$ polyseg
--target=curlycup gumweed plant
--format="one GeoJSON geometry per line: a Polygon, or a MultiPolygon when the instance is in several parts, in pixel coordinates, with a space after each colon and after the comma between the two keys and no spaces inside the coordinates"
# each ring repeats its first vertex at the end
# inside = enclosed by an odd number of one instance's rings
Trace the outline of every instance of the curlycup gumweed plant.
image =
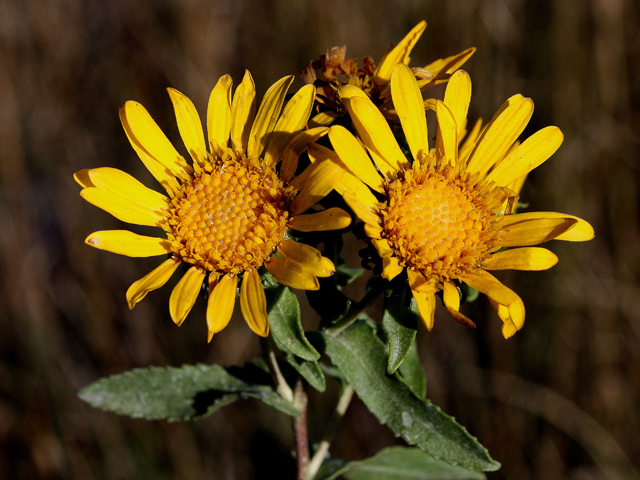
{"type": "Polygon", "coordinates": [[[131,257],[166,256],[159,266],[132,285],[125,295],[130,308],[167,283],[181,264],[186,268],[169,296],[169,313],[174,322],[181,326],[200,295],[205,294],[208,341],[230,322],[237,297],[247,326],[261,338],[264,357],[237,368],[208,365],[139,369],[96,381],[79,392],[80,398],[97,407],[138,418],[176,420],[197,419],[241,398],[253,397],[292,417],[298,479],[377,479],[383,470],[395,479],[424,478],[478,478],[500,466],[467,430],[426,399],[426,381],[414,344],[420,318],[429,330],[433,327],[437,293],[454,319],[465,325],[476,326],[461,309],[461,290],[474,289],[487,296],[503,323],[502,332],[507,339],[523,326],[526,311],[520,297],[488,272],[496,270],[545,270],[559,260],[550,250],[536,246],[549,240],[584,241],[593,238],[592,226],[575,216],[552,212],[516,212],[523,179],[555,152],[564,139],[558,127],[546,127],[523,141],[518,140],[533,113],[533,101],[520,95],[511,96],[483,128],[480,120],[467,132],[471,85],[469,74],[457,68],[475,51],[471,49],[418,70],[408,68],[409,54],[426,26],[422,21],[375,66],[370,59],[362,71],[351,61],[322,58],[324,85],[314,80],[286,99],[293,77],[283,77],[268,90],[257,108],[255,87],[248,71],[234,93],[230,76],[222,76],[209,97],[205,133],[194,104],[177,90],[169,89],[182,142],[192,161],[181,155],[143,106],[130,100],[120,110],[121,122],[135,152],[165,191],[150,189],[123,171],[107,167],[83,170],[75,174],[83,198],[129,224],[158,227],[159,236],[140,235],[128,230],[92,232],[85,242],[91,246],[131,257]],[[388,448],[361,462],[344,462],[328,456],[332,437],[355,391],[379,421],[405,440],[409,446],[388,448]],[[311,450],[307,432],[307,386],[324,392],[328,374],[341,383],[341,395],[324,437],[311,450]],[[362,263],[374,263],[371,287],[360,301],[349,299],[340,291],[363,271],[346,267],[341,255],[342,235],[350,235],[358,228],[370,246],[362,263]],[[303,331],[299,303],[291,288],[313,292],[309,303],[323,316],[316,331],[303,331]],[[385,301],[380,325],[364,314],[369,304],[383,294],[385,301]],[[443,100],[422,97],[427,86],[448,81],[443,100]],[[434,142],[427,137],[427,111],[433,110],[438,123],[434,142]]]}

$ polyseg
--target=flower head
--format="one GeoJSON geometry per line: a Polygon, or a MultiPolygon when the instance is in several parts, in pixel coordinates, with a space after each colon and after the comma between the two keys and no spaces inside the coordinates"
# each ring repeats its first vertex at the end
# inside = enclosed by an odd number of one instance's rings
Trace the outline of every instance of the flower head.
{"type": "MultiPolygon", "coordinates": [[[[346,114],[339,92],[341,86],[352,85],[361,89],[383,113],[390,115],[394,114],[389,91],[389,84],[394,66],[398,63],[409,64],[412,50],[426,28],[426,21],[421,21],[394,47],[389,48],[377,66],[372,57],[366,56],[363,61],[363,65],[360,69],[356,59],[346,59],[346,46],[328,47],[325,55],[321,55],[319,60],[312,61],[305,68],[302,74],[305,81],[316,86],[317,115],[311,120],[313,124],[328,125],[337,117],[346,114]],[[320,70],[323,79],[317,79],[316,70],[320,70]]],[[[426,66],[413,68],[412,71],[422,91],[432,86],[448,81],[452,74],[469,59],[476,49],[468,48],[462,52],[446,58],[437,60],[426,66]]]]}
{"type": "Polygon", "coordinates": [[[209,288],[207,311],[208,338],[225,327],[232,316],[238,283],[241,276],[240,305],[244,318],[255,333],[266,337],[269,328],[265,295],[258,272],[264,266],[281,284],[308,290],[319,289],[318,278],[332,275],[335,266],[315,248],[288,239],[287,230],[314,231],[344,228],[350,223],[349,214],[337,208],[302,214],[331,190],[334,182],[341,178],[343,171],[330,161],[313,165],[293,180],[299,156],[309,144],[327,132],[326,128],[303,130],[309,117],[315,92],[313,86],[305,86],[296,93],[281,112],[285,96],[294,77],[286,77],[275,83],[267,92],[256,114],[255,89],[251,74],[247,73],[231,98],[232,79],[227,75],[221,77],[210,96],[207,114],[208,138],[206,142],[199,116],[192,102],[177,90],[169,89],[181,136],[192,160],[191,165],[181,156],[141,104],[129,100],[120,110],[120,117],[127,136],[141,160],[166,191],[166,195],[151,190],[123,171],[111,168],[81,170],[73,176],[83,188],[81,197],[125,222],[158,227],[164,231],[164,237],[142,236],[126,230],[94,232],[85,242],[97,248],[133,257],[169,255],[167,260],[128,289],[127,300],[131,309],[151,291],[164,285],[181,264],[190,267],[171,292],[170,315],[179,326],[191,310],[205,280],[209,288]],[[278,174],[275,167],[282,158],[278,174]]]}
{"type": "Polygon", "coordinates": [[[459,312],[460,298],[456,283],[463,282],[488,296],[503,322],[503,334],[507,339],[523,326],[525,314],[524,305],[517,295],[488,272],[493,269],[542,270],[552,267],[558,258],[547,249],[534,246],[550,240],[584,241],[593,238],[593,230],[588,223],[574,216],[551,212],[514,213],[522,177],[549,158],[561,144],[564,137],[557,127],[545,127],[520,144],[516,141],[532,115],[533,101],[518,94],[510,98],[482,130],[478,123],[459,147],[459,141],[465,134],[467,113],[471,92],[471,83],[467,72],[457,71],[447,85],[444,101],[427,102],[427,106],[435,110],[438,123],[435,146],[429,147],[425,109],[418,83],[410,70],[403,64],[397,64],[391,78],[391,96],[413,159],[408,160],[382,115],[363,91],[353,86],[342,87],[340,96],[367,151],[352,134],[340,126],[331,127],[329,137],[335,150],[314,148],[312,153],[318,159],[338,156],[348,170],[337,186],[347,203],[365,224],[365,231],[382,259],[382,277],[391,280],[406,269],[407,280],[417,304],[421,318],[429,329],[433,327],[436,292],[441,291],[446,308],[458,322],[473,326],[473,322],[459,312]]]}

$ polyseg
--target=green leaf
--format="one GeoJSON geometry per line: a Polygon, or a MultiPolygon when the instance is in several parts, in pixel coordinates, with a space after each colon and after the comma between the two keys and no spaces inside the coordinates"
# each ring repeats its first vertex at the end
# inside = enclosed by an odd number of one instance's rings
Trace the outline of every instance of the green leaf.
{"type": "Polygon", "coordinates": [[[426,396],[427,386],[427,379],[419,359],[417,347],[417,343],[415,341],[405,360],[399,368],[399,372],[403,381],[418,398],[424,400],[426,396]]]}
{"type": "Polygon", "coordinates": [[[286,361],[315,389],[321,392],[324,392],[326,388],[326,380],[323,371],[318,362],[300,360],[294,355],[290,353],[286,353],[286,361]]]}
{"type": "Polygon", "coordinates": [[[336,271],[334,277],[337,284],[342,287],[350,284],[364,273],[364,269],[360,268],[356,268],[348,267],[343,263],[336,266],[336,271]]]}
{"type": "Polygon", "coordinates": [[[289,352],[296,355],[304,360],[315,361],[319,359],[320,355],[317,351],[309,342],[305,336],[301,323],[300,309],[298,300],[294,293],[287,287],[283,286],[270,292],[266,292],[267,296],[270,328],[271,335],[277,347],[284,352],[289,352]]]}
{"type": "Polygon", "coordinates": [[[434,457],[454,465],[459,465],[475,471],[492,471],[498,469],[500,464],[492,459],[484,447],[451,417],[443,413],[439,407],[415,397],[404,383],[396,377],[385,375],[387,360],[387,354],[384,344],[364,322],[358,321],[335,338],[327,334],[321,334],[324,341],[324,350],[336,366],[340,368],[359,396],[380,422],[387,425],[394,433],[434,457]]]}
{"type": "Polygon", "coordinates": [[[339,463],[333,460],[330,468],[323,470],[330,473],[321,480],[332,480],[341,475],[348,480],[484,480],[487,476],[478,472],[473,472],[458,466],[453,466],[438,460],[416,448],[393,447],[382,450],[371,457],[361,461],[350,462],[338,469],[339,463]]]}
{"type": "Polygon", "coordinates": [[[291,416],[299,416],[300,412],[278,394],[273,388],[270,375],[260,366],[250,362],[243,367],[223,367],[219,365],[186,365],[179,368],[171,367],[154,367],[135,369],[124,373],[103,378],[81,389],[77,394],[80,398],[94,407],[132,417],[153,420],[164,419],[169,421],[194,419],[208,414],[240,398],[255,398],[291,416]]]}
{"type": "Polygon", "coordinates": [[[386,336],[389,350],[389,354],[387,368],[387,373],[391,374],[395,372],[405,360],[415,340],[417,332],[419,316],[416,303],[409,289],[404,288],[398,293],[385,294],[382,321],[382,326],[386,336]]]}

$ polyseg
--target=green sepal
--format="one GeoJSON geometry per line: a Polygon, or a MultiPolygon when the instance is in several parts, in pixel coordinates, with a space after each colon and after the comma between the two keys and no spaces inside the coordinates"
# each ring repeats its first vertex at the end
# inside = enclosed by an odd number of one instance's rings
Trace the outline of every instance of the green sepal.
{"type": "Polygon", "coordinates": [[[181,367],[152,367],[136,369],[101,379],[79,390],[78,396],[93,407],[123,415],[150,420],[163,419],[169,421],[196,419],[212,413],[223,406],[242,398],[255,398],[291,416],[299,416],[300,412],[288,401],[281,397],[273,388],[271,377],[260,360],[241,367],[223,367],[219,365],[185,365],[181,367]]]}
{"type": "Polygon", "coordinates": [[[492,459],[484,447],[451,417],[442,412],[440,408],[427,401],[419,400],[402,381],[394,376],[386,376],[387,354],[385,346],[370,327],[364,321],[357,321],[353,325],[336,337],[326,334],[320,334],[324,344],[324,350],[334,364],[341,370],[360,398],[381,423],[387,425],[396,436],[400,436],[409,443],[438,459],[476,471],[493,471],[499,468],[500,464],[492,459]]]}
{"type": "Polygon", "coordinates": [[[305,360],[312,361],[317,361],[320,357],[318,351],[310,344],[305,335],[301,323],[300,305],[297,298],[289,287],[282,286],[267,292],[266,291],[267,298],[270,332],[275,344],[281,351],[293,354],[305,360]]]}
{"type": "Polygon", "coordinates": [[[350,480],[483,480],[487,477],[483,473],[471,471],[458,466],[454,466],[436,459],[416,448],[397,447],[383,449],[371,457],[360,461],[348,462],[332,459],[324,464],[316,478],[318,480],[333,480],[340,476],[350,480]]]}
{"type": "Polygon", "coordinates": [[[396,293],[389,290],[385,292],[382,321],[382,327],[387,339],[389,352],[387,368],[387,373],[391,374],[395,372],[405,360],[415,340],[417,332],[419,316],[416,303],[411,293],[406,287],[396,293]]]}

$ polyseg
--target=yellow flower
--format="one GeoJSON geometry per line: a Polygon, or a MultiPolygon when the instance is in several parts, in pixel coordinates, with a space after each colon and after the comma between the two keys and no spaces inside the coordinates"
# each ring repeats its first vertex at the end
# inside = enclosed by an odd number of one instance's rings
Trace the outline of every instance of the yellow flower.
{"type": "Polygon", "coordinates": [[[455,72],[447,87],[444,101],[432,101],[438,122],[435,146],[429,147],[425,110],[419,87],[413,74],[404,64],[397,64],[391,78],[391,94],[413,161],[409,161],[399,146],[381,113],[362,90],[352,86],[342,88],[340,94],[364,146],[343,127],[333,126],[328,134],[336,153],[316,147],[311,152],[316,160],[338,156],[348,171],[336,186],[347,203],[365,224],[365,231],[382,259],[382,277],[391,280],[406,269],[408,282],[418,306],[421,318],[429,329],[433,327],[436,292],[442,291],[444,305],[457,321],[472,326],[473,322],[459,312],[460,298],[455,282],[462,282],[487,295],[503,322],[503,334],[507,339],[523,326],[525,314],[521,298],[486,271],[507,269],[526,270],[545,270],[557,263],[557,257],[547,249],[533,246],[551,240],[584,241],[593,238],[593,229],[588,223],[574,216],[551,212],[513,213],[518,196],[508,185],[519,190],[522,177],[549,158],[561,144],[564,136],[557,127],[545,127],[520,144],[516,142],[532,115],[533,101],[517,94],[505,102],[489,123],[481,131],[479,123],[470,133],[466,142],[459,146],[459,140],[465,134],[466,118],[471,92],[471,82],[466,71],[455,72]]]}
{"type": "MultiPolygon", "coordinates": [[[[343,115],[345,111],[338,92],[343,85],[351,85],[359,87],[380,109],[385,114],[393,117],[394,113],[388,87],[394,66],[398,63],[410,64],[410,53],[426,28],[426,21],[421,21],[394,47],[390,47],[376,68],[374,60],[369,56],[365,57],[363,68],[358,68],[358,62],[353,59],[346,59],[346,46],[333,47],[327,48],[326,54],[321,56],[319,60],[310,62],[303,71],[302,77],[309,84],[314,84],[317,89],[316,97],[318,114],[309,122],[314,125],[328,125],[337,117],[343,115]],[[316,74],[318,68],[322,74],[322,80],[318,80],[316,74]],[[337,75],[343,76],[341,81],[337,75]]],[[[448,81],[452,74],[469,59],[476,49],[472,47],[452,56],[437,60],[424,67],[413,68],[412,70],[422,91],[432,86],[448,81]]]]}
{"type": "Polygon", "coordinates": [[[314,248],[288,239],[288,228],[304,232],[344,228],[350,224],[349,214],[337,208],[306,214],[301,214],[328,193],[344,172],[331,162],[314,164],[293,180],[299,156],[309,144],[327,132],[327,128],[303,130],[310,114],[315,92],[313,86],[305,86],[294,95],[280,115],[285,96],[294,77],[284,77],[267,91],[256,115],[255,87],[248,71],[231,100],[232,79],[227,75],[221,77],[210,96],[207,113],[208,143],[205,138],[199,116],[192,102],[177,90],[169,89],[181,137],[193,161],[190,165],[177,151],[142,105],[129,100],[119,111],[123,127],[134,149],[147,168],[164,188],[167,196],[149,189],[125,172],[111,168],[84,169],[73,176],[83,188],[81,197],[127,223],[161,227],[165,237],[143,236],[124,230],[94,232],[86,240],[87,245],[135,258],[170,254],[169,259],[130,287],[126,293],[130,309],[151,291],[164,285],[181,263],[191,266],[175,287],[170,298],[170,314],[176,325],[182,323],[193,306],[207,275],[209,290],[207,310],[208,340],[227,325],[233,312],[238,280],[241,275],[240,306],[248,326],[260,336],[267,336],[269,328],[265,294],[257,271],[263,266],[282,284],[306,290],[319,289],[317,277],[330,276],[334,271],[334,264],[314,248]],[[282,158],[280,173],[276,173],[275,166],[282,158]]]}

